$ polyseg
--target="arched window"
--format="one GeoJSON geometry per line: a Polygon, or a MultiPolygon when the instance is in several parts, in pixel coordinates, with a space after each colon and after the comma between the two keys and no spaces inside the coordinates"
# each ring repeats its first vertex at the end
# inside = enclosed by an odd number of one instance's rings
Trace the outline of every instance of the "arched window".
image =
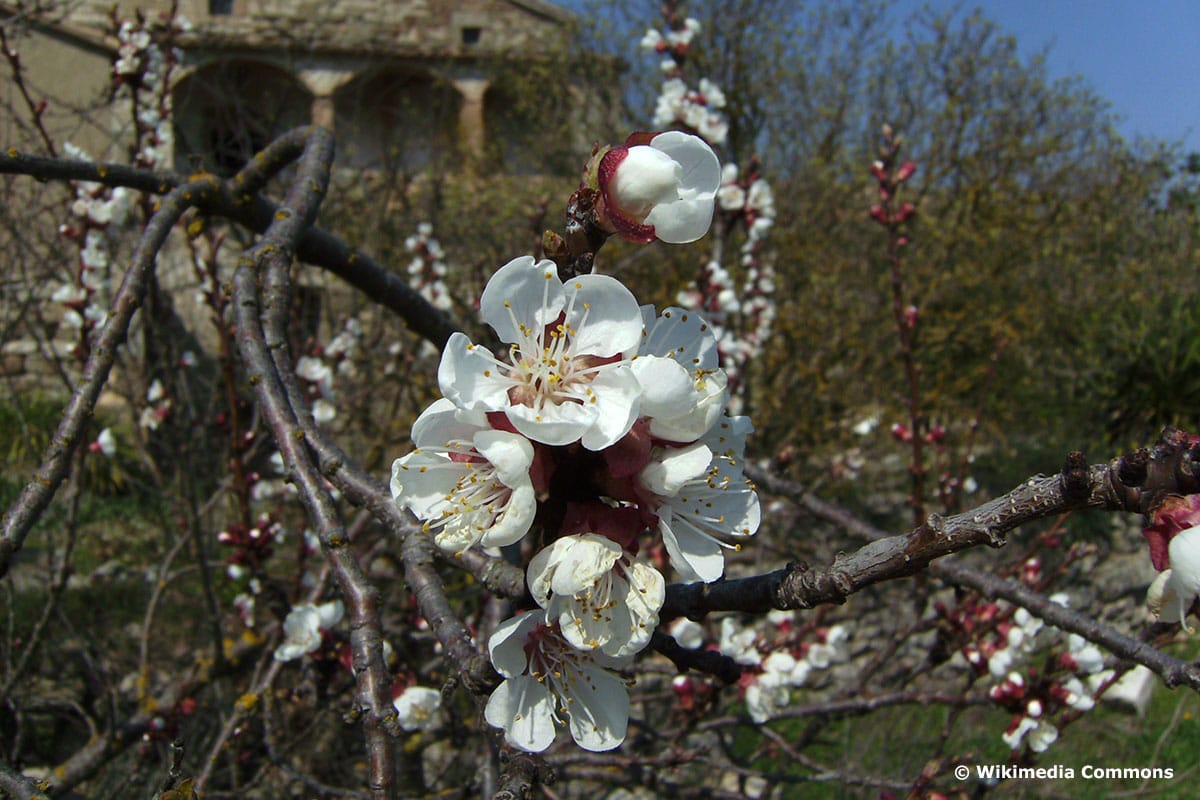
{"type": "Polygon", "coordinates": [[[417,172],[452,162],[457,156],[458,134],[457,129],[461,98],[452,85],[426,73],[394,67],[381,69],[355,79],[340,88],[335,96],[335,125],[338,135],[338,160],[341,165],[385,171],[417,172]]]}
{"type": "Polygon", "coordinates": [[[274,138],[290,128],[310,123],[311,117],[311,97],[291,74],[266,63],[242,60],[215,62],[202,67],[181,80],[173,92],[176,124],[176,170],[208,169],[221,175],[231,175],[244,166],[251,157],[274,138]]]}

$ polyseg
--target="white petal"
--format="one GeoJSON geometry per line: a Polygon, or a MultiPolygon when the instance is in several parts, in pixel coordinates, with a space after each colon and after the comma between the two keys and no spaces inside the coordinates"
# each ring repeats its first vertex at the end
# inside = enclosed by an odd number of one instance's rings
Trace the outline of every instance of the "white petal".
{"type": "Polygon", "coordinates": [[[629,712],[629,696],[624,682],[618,677],[604,670],[586,666],[583,670],[586,680],[577,681],[574,686],[574,702],[570,706],[570,729],[575,742],[584,749],[595,752],[610,750],[620,745],[626,736],[629,712]]]}
{"type": "Polygon", "coordinates": [[[420,519],[427,520],[440,516],[442,509],[450,508],[445,496],[453,492],[461,472],[449,459],[441,455],[422,451],[414,451],[394,461],[390,486],[392,496],[399,505],[408,509],[420,519]]]}
{"type": "Polygon", "coordinates": [[[491,353],[484,348],[474,345],[465,334],[454,332],[448,341],[442,355],[438,370],[439,386],[444,396],[459,407],[468,409],[501,410],[508,404],[508,388],[514,384],[506,377],[491,353]]]}
{"type": "Polygon", "coordinates": [[[570,596],[591,588],[601,578],[610,572],[622,552],[620,546],[604,537],[593,534],[584,534],[562,538],[554,543],[554,571],[551,580],[551,589],[556,594],[570,596]]]}
{"type": "Polygon", "coordinates": [[[533,521],[536,511],[536,495],[531,484],[527,480],[524,484],[514,487],[504,510],[481,537],[479,543],[486,547],[499,547],[517,542],[527,533],[533,521]]]}
{"type": "Polygon", "coordinates": [[[696,380],[698,398],[692,408],[682,415],[670,418],[658,417],[650,419],[650,432],[654,437],[668,441],[681,442],[693,441],[712,431],[726,409],[728,401],[727,386],[728,379],[724,370],[718,370],[705,374],[696,380]]]}
{"type": "Polygon", "coordinates": [[[451,401],[444,397],[438,399],[421,413],[413,424],[410,435],[417,448],[436,447],[445,447],[451,440],[461,440],[470,441],[475,433],[482,427],[486,427],[486,418],[480,413],[463,412],[451,401]]]}
{"type": "Polygon", "coordinates": [[[528,612],[504,621],[498,625],[488,641],[489,656],[494,667],[500,674],[510,678],[523,674],[528,667],[528,658],[525,649],[525,643],[530,633],[540,624],[543,616],[539,613],[528,612]]]}
{"type": "Polygon", "coordinates": [[[564,402],[559,404],[547,403],[540,410],[524,405],[508,405],[504,409],[509,420],[520,433],[537,442],[550,445],[566,445],[577,441],[596,423],[599,412],[596,404],[583,404],[571,402],[564,402]]]}
{"type": "Polygon", "coordinates": [[[340,621],[344,614],[344,607],[340,598],[335,600],[316,606],[316,610],[319,628],[324,629],[330,629],[340,621]]]}
{"type": "Polygon", "coordinates": [[[529,676],[521,676],[505,680],[491,695],[485,709],[485,718],[490,725],[505,729],[505,740],[513,746],[528,752],[542,752],[553,742],[556,733],[553,720],[554,702],[550,691],[546,685],[529,676]]]}
{"type": "Polygon", "coordinates": [[[647,355],[634,359],[630,366],[641,387],[640,412],[645,417],[678,417],[692,410],[695,406],[698,398],[693,379],[686,369],[673,359],[659,356],[647,355]]]}
{"type": "Polygon", "coordinates": [[[529,482],[529,471],[534,455],[532,446],[526,438],[506,431],[486,430],[475,434],[473,440],[476,450],[494,466],[500,480],[507,486],[514,487],[529,482]]]}
{"type": "Polygon", "coordinates": [[[596,417],[593,423],[580,439],[583,447],[589,450],[598,451],[613,445],[630,431],[639,413],[640,383],[628,367],[614,366],[599,371],[590,386],[597,401],[591,405],[596,411],[596,417]]]}
{"type": "Polygon", "coordinates": [[[662,497],[675,496],[685,483],[698,479],[705,474],[712,462],[713,454],[708,447],[699,442],[685,447],[675,448],[662,448],[643,470],[640,476],[642,484],[650,491],[662,497]]]}
{"type": "Polygon", "coordinates": [[[1200,527],[1193,527],[1179,533],[1172,538],[1169,545],[1169,557],[1171,572],[1170,584],[1185,612],[1200,592],[1200,527]]]}
{"type": "Polygon", "coordinates": [[[639,350],[640,354],[661,356],[673,358],[690,371],[698,369],[709,370],[717,368],[719,360],[714,333],[704,319],[698,312],[678,307],[667,307],[656,319],[652,305],[643,308],[643,323],[646,334],[639,350]]]}
{"type": "Polygon", "coordinates": [[[668,507],[659,511],[660,521],[659,530],[673,566],[683,581],[700,581],[710,583],[720,578],[724,570],[724,557],[722,548],[714,541],[686,529],[680,529],[678,536],[672,527],[668,507]]]}
{"type": "Polygon", "coordinates": [[[684,244],[696,241],[704,236],[710,227],[714,208],[712,198],[697,197],[686,200],[680,200],[673,203],[655,206],[646,217],[645,224],[653,226],[656,238],[668,243],[684,244]]]}
{"type": "Polygon", "coordinates": [[[564,288],[569,297],[574,292],[574,301],[567,322],[575,331],[572,337],[572,353],[608,357],[631,350],[640,343],[642,330],[642,317],[637,301],[632,292],[619,281],[607,275],[585,275],[574,279],[564,288]]]}
{"type": "Polygon", "coordinates": [[[494,329],[501,340],[508,343],[521,342],[528,337],[518,328],[522,323],[535,333],[558,318],[565,305],[565,294],[554,263],[545,259],[537,262],[530,256],[522,256],[509,262],[498,270],[488,282],[480,299],[480,317],[494,329]]]}

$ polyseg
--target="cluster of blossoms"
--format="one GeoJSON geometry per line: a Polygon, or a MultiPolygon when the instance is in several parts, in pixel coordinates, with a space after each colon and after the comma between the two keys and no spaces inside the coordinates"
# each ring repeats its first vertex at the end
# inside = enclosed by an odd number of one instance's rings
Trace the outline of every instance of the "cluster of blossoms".
{"type": "MultiPolygon", "coordinates": [[[[333,629],[344,617],[345,609],[340,599],[320,604],[306,603],[291,608],[282,625],[284,639],[274,652],[275,660],[286,662],[308,656],[319,661],[340,663],[347,671],[353,672],[352,660],[348,647],[334,639],[333,629]]],[[[410,679],[402,676],[395,679],[391,688],[393,706],[402,729],[409,732],[433,730],[441,724],[441,693],[434,689],[416,684],[410,679]]],[[[384,640],[385,661],[394,656],[391,646],[384,640]]]]}
{"type": "Polygon", "coordinates": [[[775,219],[774,196],[769,184],[761,176],[757,160],[753,158],[748,169],[742,171],[734,164],[725,164],[721,184],[717,194],[717,204],[727,231],[740,224],[745,227],[746,237],[741,247],[740,263],[745,275],[740,295],[730,274],[718,261],[709,261],[695,287],[680,292],[677,299],[681,306],[702,311],[714,324],[722,362],[730,376],[731,392],[736,396],[742,365],[748,363],[761,352],[776,317],[774,269],[764,255],[766,241],[775,219]]]}
{"type": "MultiPolygon", "coordinates": [[[[762,724],[777,716],[791,703],[792,690],[805,685],[814,671],[824,670],[849,658],[849,629],[841,625],[824,627],[796,626],[793,612],[776,610],[749,626],[744,626],[738,617],[722,617],[715,648],[743,667],[739,685],[749,715],[756,724],[762,724]]],[[[706,695],[711,689],[710,679],[681,675],[674,679],[673,690],[684,709],[691,706],[697,696],[706,695]]],[[[678,619],[667,630],[682,647],[695,649],[706,645],[704,628],[688,619],[678,619]]]]}
{"type": "Polygon", "coordinates": [[[405,239],[405,247],[414,257],[407,267],[410,285],[434,307],[447,312],[452,308],[451,295],[444,281],[448,271],[445,261],[445,253],[437,239],[433,238],[433,228],[431,223],[423,222],[418,225],[416,234],[405,239]]]}
{"type": "Polygon", "coordinates": [[[311,353],[300,357],[296,360],[295,373],[301,379],[312,409],[314,420],[321,425],[331,422],[337,415],[334,382],[337,376],[353,379],[357,374],[354,357],[360,349],[362,334],[361,324],[355,317],[345,321],[341,330],[325,346],[315,345],[311,348],[311,353]]]}
{"type": "Polygon", "coordinates": [[[176,36],[191,29],[191,24],[181,16],[152,27],[143,20],[121,22],[117,28],[118,58],[113,68],[118,94],[126,94],[134,106],[136,127],[136,149],[134,160],[135,166],[152,169],[169,169],[172,162],[173,141],[171,85],[171,72],[180,62],[183,53],[169,42],[176,36]]]}
{"type": "Polygon", "coordinates": [[[701,26],[697,20],[690,18],[680,21],[670,14],[666,34],[650,28],[640,42],[642,48],[663,56],[660,66],[664,79],[654,112],[654,125],[659,128],[681,126],[691,129],[711,144],[718,145],[724,143],[728,135],[728,120],[721,111],[726,105],[725,95],[719,87],[707,78],[700,79],[697,90],[689,89],[682,75],[682,67],[688,47],[701,26]]]}
{"type": "MultiPolygon", "coordinates": [[[[988,691],[990,701],[1013,713],[1012,721],[1002,734],[1003,741],[1015,751],[1026,743],[1033,752],[1044,752],[1058,737],[1058,728],[1050,719],[1061,710],[1085,712],[1095,707],[1095,696],[1112,675],[1103,671],[1104,659],[1100,649],[1075,633],[1066,636],[1024,608],[1007,606],[996,602],[971,599],[951,608],[935,603],[938,613],[967,638],[959,651],[977,675],[991,677],[995,682],[988,691]],[[1042,670],[1024,666],[1037,654],[1048,650],[1058,654],[1046,660],[1042,670]]],[[[1043,581],[1039,559],[1031,558],[1022,565],[1020,576],[1022,582],[1035,587],[1043,581]]],[[[1064,593],[1050,595],[1050,601],[1066,606],[1070,600],[1064,593]]]]}
{"type": "MultiPolygon", "coordinates": [[[[59,286],[50,298],[64,307],[62,323],[72,331],[75,340],[74,354],[82,360],[87,356],[91,334],[106,320],[107,313],[104,303],[109,286],[111,231],[128,221],[131,204],[130,193],[124,188],[109,189],[100,184],[87,181],[73,182],[75,197],[71,207],[72,221],[59,227],[59,234],[79,247],[79,267],[74,279],[59,286]]],[[[67,142],[62,149],[68,157],[83,161],[91,161],[88,153],[67,142]]]]}
{"type": "Polygon", "coordinates": [[[421,519],[437,545],[448,552],[512,545],[528,537],[534,554],[527,566],[527,584],[538,607],[502,623],[488,642],[492,662],[505,681],[490,697],[485,716],[515,747],[537,752],[551,745],[558,725],[567,724],[577,744],[589,750],[609,750],[625,739],[629,702],[624,680],[615,674],[648,644],[664,599],[666,558],[684,580],[711,582],[724,574],[724,552],[756,533],[760,519],[757,495],[743,475],[742,456],[750,420],[726,415],[727,394],[712,332],[699,316],[674,307],[657,315],[614,278],[593,274],[562,281],[553,262],[522,257],[505,264],[489,281],[480,299],[481,316],[506,346],[500,357],[460,333],[450,337],[437,373],[443,395],[413,423],[414,451],[393,464],[391,487],[395,501],[421,519]]]}
{"type": "Polygon", "coordinates": [[[257,577],[263,570],[266,562],[272,555],[274,546],[280,544],[285,537],[286,533],[282,525],[269,514],[263,514],[251,525],[233,523],[219,533],[217,539],[218,543],[231,550],[226,558],[226,573],[231,580],[238,580],[257,577]]]}

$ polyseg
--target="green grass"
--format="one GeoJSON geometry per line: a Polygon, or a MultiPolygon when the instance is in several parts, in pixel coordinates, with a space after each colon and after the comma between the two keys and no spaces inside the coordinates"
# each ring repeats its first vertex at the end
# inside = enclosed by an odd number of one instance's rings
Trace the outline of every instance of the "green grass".
{"type": "MultiPolygon", "coordinates": [[[[1084,798],[1130,796],[1164,798],[1194,797],[1195,754],[1200,751],[1200,696],[1186,689],[1169,690],[1159,684],[1144,719],[1102,703],[1065,728],[1058,739],[1046,752],[1037,756],[1034,766],[1072,768],[1074,779],[1005,781],[993,789],[989,796],[1011,798],[1084,798]],[[1086,780],[1081,775],[1085,764],[1093,767],[1172,768],[1174,780],[1086,780]]],[[[914,781],[929,761],[951,716],[948,708],[909,706],[885,709],[868,716],[832,721],[803,753],[813,761],[845,774],[914,781]]],[[[954,721],[944,757],[981,765],[1008,763],[1009,750],[1000,737],[1012,717],[1001,708],[977,707],[967,710],[954,721]]],[[[781,798],[879,800],[880,789],[848,786],[843,783],[806,780],[783,788],[781,798]]],[[[753,761],[753,767],[772,773],[811,777],[813,773],[778,752],[769,752],[753,761]]],[[[809,720],[780,720],[770,726],[792,743],[798,741],[810,724],[809,720]]],[[[960,784],[947,776],[936,782],[935,787],[972,794],[980,785],[974,776],[960,784]]],[[[747,730],[735,743],[736,754],[749,758],[760,739],[747,730]]]]}

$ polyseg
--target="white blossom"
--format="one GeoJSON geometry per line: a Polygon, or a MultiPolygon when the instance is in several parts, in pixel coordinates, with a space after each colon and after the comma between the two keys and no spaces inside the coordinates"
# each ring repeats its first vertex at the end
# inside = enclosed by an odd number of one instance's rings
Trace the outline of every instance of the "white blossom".
{"type": "Polygon", "coordinates": [[[528,567],[527,580],[532,596],[545,609],[547,622],[557,621],[564,636],[573,647],[582,650],[599,649],[609,656],[620,657],[637,653],[647,645],[658,622],[658,612],[665,598],[665,582],[662,576],[645,561],[632,558],[617,544],[602,536],[587,533],[562,537],[534,556],[528,567]]]}
{"type": "Polygon", "coordinates": [[[578,441],[588,450],[604,450],[628,433],[636,419],[641,388],[629,365],[629,355],[641,339],[641,316],[636,300],[626,287],[607,275],[583,275],[563,285],[553,262],[525,256],[509,262],[490,279],[481,298],[481,316],[510,347],[505,360],[500,360],[459,332],[452,335],[443,353],[438,375],[443,394],[461,408],[482,411],[503,411],[516,430],[533,440],[551,445],[563,445],[578,441]]]}
{"type": "Polygon", "coordinates": [[[458,553],[478,543],[488,546],[502,546],[518,541],[529,529],[537,505],[529,474],[534,455],[532,445],[521,435],[489,428],[484,413],[459,410],[449,400],[440,399],[423,412],[414,424],[411,434],[417,449],[393,463],[390,489],[395,501],[425,521],[423,529],[434,532],[434,541],[441,549],[458,553]]]}
{"type": "Polygon", "coordinates": [[[630,659],[611,659],[596,651],[584,652],[572,648],[555,625],[545,625],[541,613],[525,613],[500,624],[487,643],[492,663],[505,680],[491,695],[485,709],[485,718],[489,724],[505,731],[505,739],[510,745],[529,752],[542,752],[553,742],[559,725],[567,725],[575,742],[588,751],[607,751],[619,746],[625,738],[629,713],[629,699],[625,684],[611,669],[627,666],[630,659]]]}
{"type": "Polygon", "coordinates": [[[431,730],[437,727],[440,723],[441,693],[431,688],[419,686],[410,686],[392,701],[396,710],[401,728],[407,731],[431,730]]]}
{"type": "Polygon", "coordinates": [[[283,623],[284,642],[275,650],[274,659],[281,661],[292,660],[317,650],[321,645],[322,638],[321,631],[330,629],[340,621],[344,613],[344,608],[340,599],[318,605],[306,604],[292,608],[283,623]]]}

